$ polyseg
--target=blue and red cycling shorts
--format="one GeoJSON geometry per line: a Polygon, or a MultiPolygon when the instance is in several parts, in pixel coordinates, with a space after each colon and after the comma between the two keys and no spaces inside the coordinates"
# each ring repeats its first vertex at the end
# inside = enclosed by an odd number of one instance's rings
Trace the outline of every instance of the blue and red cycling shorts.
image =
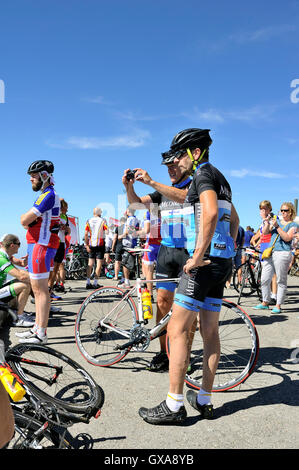
{"type": "Polygon", "coordinates": [[[160,245],[154,244],[150,244],[146,243],[144,247],[146,249],[151,251],[148,251],[144,252],[142,259],[142,262],[146,264],[147,265],[153,265],[155,261],[157,261],[158,254],[160,247],[160,245]]]}
{"type": "Polygon", "coordinates": [[[31,279],[44,279],[49,277],[49,273],[53,264],[54,259],[57,249],[55,248],[50,248],[46,246],[38,244],[28,244],[27,253],[28,251],[28,271],[31,279]]]}

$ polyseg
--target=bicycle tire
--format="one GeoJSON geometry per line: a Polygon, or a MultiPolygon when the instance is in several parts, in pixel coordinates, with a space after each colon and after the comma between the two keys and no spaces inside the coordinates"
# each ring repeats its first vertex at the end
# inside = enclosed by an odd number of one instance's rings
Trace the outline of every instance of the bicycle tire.
{"type": "Polygon", "coordinates": [[[120,346],[128,342],[129,339],[118,333],[117,328],[125,329],[128,334],[136,323],[138,317],[136,304],[130,295],[123,301],[121,306],[114,309],[113,307],[120,303],[126,293],[121,289],[113,287],[101,287],[93,292],[85,299],[80,308],[77,315],[75,325],[75,335],[77,347],[85,359],[90,363],[96,366],[104,367],[111,366],[119,362],[127,355],[131,348],[131,345],[125,349],[119,349],[120,346]],[[112,330],[100,326],[100,322],[104,317],[106,322],[116,328],[112,330]],[[111,313],[112,307],[114,311],[111,313]]]}
{"type": "MultiPolygon", "coordinates": [[[[224,299],[223,300],[219,321],[219,332],[221,348],[220,358],[214,382],[212,391],[217,392],[229,390],[245,382],[252,373],[255,367],[258,358],[259,350],[259,339],[257,330],[252,320],[247,313],[234,303],[224,299]]],[[[188,386],[197,390],[201,388],[202,372],[202,364],[203,348],[201,336],[197,327],[191,349],[190,358],[190,363],[191,371],[187,372],[185,380],[188,386]]],[[[169,339],[167,336],[167,354],[170,355],[170,348],[169,339]]]]}
{"type": "Polygon", "coordinates": [[[239,284],[238,279],[238,269],[235,270],[233,276],[233,285],[236,291],[240,294],[245,297],[247,297],[251,295],[257,290],[253,284],[252,282],[251,275],[249,271],[248,263],[246,262],[241,265],[240,265],[239,269],[241,269],[241,285],[239,284]]]}
{"type": "Polygon", "coordinates": [[[46,429],[44,424],[31,416],[25,414],[14,410],[15,433],[13,438],[8,445],[8,449],[71,449],[72,447],[59,433],[59,432],[52,429],[46,429]],[[35,435],[38,430],[43,429],[40,435],[35,435]]]}
{"type": "Polygon", "coordinates": [[[72,359],[56,350],[43,345],[24,343],[15,346],[9,350],[6,356],[8,363],[20,378],[28,387],[30,391],[40,399],[62,407],[71,412],[91,416],[95,416],[104,403],[104,391],[93,379],[91,375],[80,365],[72,359]]]}

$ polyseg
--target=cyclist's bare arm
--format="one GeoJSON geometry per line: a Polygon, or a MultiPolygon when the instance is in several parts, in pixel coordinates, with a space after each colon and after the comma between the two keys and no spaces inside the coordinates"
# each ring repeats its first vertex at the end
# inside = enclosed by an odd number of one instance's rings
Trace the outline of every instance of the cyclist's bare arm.
{"type": "Polygon", "coordinates": [[[144,226],[142,229],[136,231],[136,236],[139,236],[141,238],[145,238],[148,233],[149,235],[150,231],[150,221],[145,221],[144,226]]]}
{"type": "MultiPolygon", "coordinates": [[[[184,204],[188,189],[179,189],[172,186],[165,185],[154,181],[146,171],[138,168],[135,175],[137,181],[141,182],[151,187],[155,190],[162,194],[169,199],[184,204]]],[[[140,197],[135,193],[134,186],[134,180],[126,180],[126,174],[128,170],[125,170],[124,175],[122,181],[126,189],[127,193],[128,200],[130,204],[135,203],[140,203],[149,208],[152,203],[152,201],[149,195],[140,197]]]]}
{"type": "Polygon", "coordinates": [[[31,209],[25,213],[21,215],[21,225],[25,228],[27,229],[29,225],[30,224],[35,221],[38,217],[35,212],[31,209]]]}
{"type": "Polygon", "coordinates": [[[19,269],[15,267],[9,271],[9,275],[17,279],[18,281],[26,283],[30,283],[30,279],[28,271],[19,269]]]}
{"type": "Polygon", "coordinates": [[[231,210],[230,229],[230,234],[232,238],[236,241],[238,233],[239,223],[239,217],[237,212],[233,204],[231,206],[231,210]]]}
{"type": "Polygon", "coordinates": [[[256,246],[258,245],[260,238],[260,233],[259,231],[251,238],[250,243],[251,245],[256,246]]]}
{"type": "Polygon", "coordinates": [[[89,239],[89,234],[88,230],[85,230],[84,237],[84,244],[86,249],[88,253],[90,252],[89,241],[90,237],[89,239]]]}
{"type": "Polygon", "coordinates": [[[136,193],[134,187],[134,180],[127,181],[126,176],[128,170],[125,170],[124,174],[122,178],[122,181],[125,187],[129,204],[139,204],[143,205],[147,208],[149,208],[152,203],[150,196],[146,195],[147,196],[139,197],[136,193]]]}
{"type": "Polygon", "coordinates": [[[28,253],[27,255],[19,259],[20,258],[15,258],[13,255],[11,258],[12,263],[17,266],[26,267],[28,264],[28,253]]]}
{"type": "Polygon", "coordinates": [[[150,186],[156,191],[162,194],[169,199],[182,204],[184,203],[187,195],[188,189],[180,189],[154,181],[146,171],[140,168],[136,169],[135,177],[136,181],[141,182],[150,186]]]}

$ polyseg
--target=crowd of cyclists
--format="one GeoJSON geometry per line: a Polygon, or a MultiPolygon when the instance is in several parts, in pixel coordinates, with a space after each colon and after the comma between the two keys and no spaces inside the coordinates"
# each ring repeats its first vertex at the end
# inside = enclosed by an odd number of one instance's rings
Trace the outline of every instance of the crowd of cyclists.
{"type": "MultiPolygon", "coordinates": [[[[189,334],[194,323],[199,321],[204,344],[203,381],[200,391],[189,390],[186,395],[187,400],[204,419],[214,417],[211,392],[220,354],[218,323],[224,289],[230,282],[233,264],[237,269],[241,264],[245,246],[253,245],[259,249],[263,267],[261,281],[263,300],[255,309],[268,310],[271,304],[271,294],[276,298],[272,313],[280,313],[286,294],[288,270],[292,262],[294,242],[298,239],[295,208],[291,202],[283,202],[279,209],[279,217],[273,216],[271,203],[265,200],[260,203],[261,226],[255,231],[248,226],[245,230],[240,227],[238,214],[233,204],[231,187],[223,174],[210,163],[209,152],[212,141],[208,129],[191,128],[178,132],[172,140],[169,150],[163,152],[161,164],[168,170],[169,185],[154,181],[146,169],[125,169],[122,178],[129,205],[118,224],[109,225],[103,217],[100,207],[95,207],[84,228],[84,242],[88,255],[86,289],[96,289],[104,266],[114,254],[114,281],[123,289],[130,289],[130,274],[134,267],[131,253],[141,240],[144,250],[142,258],[142,272],[145,280],[156,278],[162,280],[157,286],[156,317],[157,322],[172,309],[173,313],[167,329],[171,344],[170,358],[166,353],[165,335],[160,337],[160,350],[154,357],[149,367],[154,372],[169,371],[169,388],[165,400],[153,408],[140,407],[139,416],[150,424],[180,424],[187,418],[183,390],[188,361],[189,334]],[[148,195],[138,196],[137,183],[148,186],[148,195]],[[144,221],[139,221],[135,214],[136,209],[144,209],[144,221]],[[267,247],[273,250],[268,257],[263,255],[267,247]],[[166,279],[180,278],[178,285],[166,279]],[[91,274],[95,266],[93,280],[91,274]]],[[[64,264],[69,246],[68,205],[54,190],[54,164],[46,159],[32,162],[28,169],[32,190],[40,193],[29,210],[21,216],[21,223],[27,232],[26,238],[28,247],[26,257],[20,259],[16,257],[21,241],[16,235],[9,234],[2,237],[0,251],[0,301],[15,302],[18,315],[16,326],[29,327],[26,331],[16,333],[20,342],[46,344],[48,340],[47,330],[52,298],[56,298],[53,290],[64,291],[64,264]],[[28,315],[24,310],[30,296],[35,304],[35,315],[28,315]],[[6,281],[8,275],[14,279],[6,281]]],[[[148,283],[148,288],[153,297],[152,283],[148,283]]]]}

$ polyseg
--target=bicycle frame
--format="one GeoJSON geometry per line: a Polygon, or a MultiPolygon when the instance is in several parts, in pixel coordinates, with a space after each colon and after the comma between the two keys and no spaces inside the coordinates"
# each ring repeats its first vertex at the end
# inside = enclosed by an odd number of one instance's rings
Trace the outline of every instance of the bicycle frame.
{"type": "MultiPolygon", "coordinates": [[[[30,419],[35,419],[40,426],[34,433],[37,445],[39,440],[45,433],[49,429],[55,429],[60,441],[59,446],[62,442],[69,447],[72,446],[69,441],[74,439],[67,429],[77,423],[89,424],[92,414],[80,415],[73,413],[45,400],[41,400],[34,392],[26,382],[24,382],[17,372],[13,370],[7,361],[40,365],[46,367],[55,369],[55,373],[50,381],[47,380],[31,372],[30,376],[39,378],[49,385],[55,383],[57,377],[62,370],[60,367],[50,365],[42,362],[32,361],[17,357],[8,350],[5,355],[5,360],[1,362],[0,366],[7,369],[15,379],[25,390],[25,394],[23,398],[20,402],[15,402],[12,398],[10,401],[13,412],[18,412],[22,415],[30,419]]],[[[100,417],[100,409],[95,417],[96,418],[100,417]]],[[[18,431],[26,438],[21,429],[18,431]]]]}
{"type": "MultiPolygon", "coordinates": [[[[144,319],[142,304],[142,287],[145,283],[172,282],[177,282],[180,280],[178,278],[170,279],[160,279],[146,280],[139,278],[137,278],[135,286],[126,293],[122,298],[104,318],[100,322],[100,326],[110,330],[116,331],[124,337],[129,339],[131,335],[129,334],[132,333],[114,326],[112,327],[107,323],[105,321],[107,317],[111,318],[111,314],[116,310],[116,314],[119,314],[120,310],[119,309],[120,304],[136,293],[137,295],[137,319],[135,327],[147,324],[147,320],[144,319]]],[[[158,337],[161,332],[166,326],[171,318],[172,312],[170,311],[161,319],[159,323],[149,330],[150,340],[158,337]]],[[[124,345],[123,348],[126,346],[128,345],[124,345]]]]}

